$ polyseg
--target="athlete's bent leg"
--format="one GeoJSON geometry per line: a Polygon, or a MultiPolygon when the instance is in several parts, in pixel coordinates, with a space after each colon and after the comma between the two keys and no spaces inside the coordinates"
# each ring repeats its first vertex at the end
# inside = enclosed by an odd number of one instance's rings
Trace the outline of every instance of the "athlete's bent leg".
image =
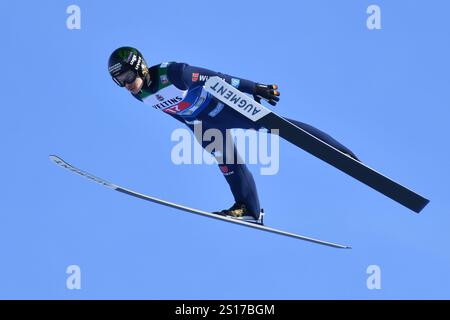
{"type": "MultiPolygon", "coordinates": [[[[229,132],[224,128],[213,128],[221,131],[223,138],[223,149],[212,150],[211,154],[215,157],[218,163],[219,167],[227,182],[228,183],[236,203],[245,205],[247,213],[258,219],[261,211],[260,204],[255,182],[253,176],[239,155],[229,132]]],[[[206,148],[211,142],[209,141],[199,141],[203,148],[206,148]]],[[[201,128],[203,132],[212,128],[205,126],[201,128]]],[[[195,131],[193,125],[188,127],[193,131],[195,131]]]]}

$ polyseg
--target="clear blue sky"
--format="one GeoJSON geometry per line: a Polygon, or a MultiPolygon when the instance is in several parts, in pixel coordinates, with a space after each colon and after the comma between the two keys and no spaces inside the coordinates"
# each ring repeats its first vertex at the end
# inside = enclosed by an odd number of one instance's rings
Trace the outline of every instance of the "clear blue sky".
{"type": "Polygon", "coordinates": [[[450,116],[450,34],[448,1],[258,1],[190,1],[115,1],[1,1],[2,65],[1,165],[0,238],[0,298],[28,298],[271,299],[336,298],[341,299],[450,298],[450,231],[448,124],[450,116]],[[48,160],[48,154],[57,154],[79,167],[131,189],[206,210],[224,209],[233,203],[228,186],[215,166],[174,166],[170,160],[171,132],[181,125],[169,117],[138,102],[112,82],[105,68],[110,51],[125,44],[140,48],[150,65],[165,61],[185,62],[257,81],[279,84],[282,97],[276,112],[316,126],[350,147],[369,165],[431,199],[431,203],[419,216],[286,142],[281,142],[279,175],[260,176],[257,165],[252,167],[269,226],[354,246],[352,250],[343,251],[265,233],[195,216],[122,195],[58,168],[48,160]],[[382,9],[382,30],[369,31],[366,27],[366,8],[374,2],[382,9]],[[75,264],[82,268],[82,290],[66,290],[66,267],[75,264]],[[66,8],[71,4],[78,4],[82,11],[81,31],[66,29],[66,8]],[[367,266],[380,265],[382,290],[367,290],[367,266]]]}

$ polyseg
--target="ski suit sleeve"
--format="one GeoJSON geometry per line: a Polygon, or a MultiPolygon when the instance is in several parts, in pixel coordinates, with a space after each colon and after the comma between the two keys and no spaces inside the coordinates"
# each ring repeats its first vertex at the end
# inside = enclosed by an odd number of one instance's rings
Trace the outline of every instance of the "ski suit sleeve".
{"type": "Polygon", "coordinates": [[[210,77],[217,76],[223,79],[228,83],[234,86],[241,91],[250,94],[254,94],[256,85],[256,83],[252,81],[224,74],[203,68],[191,66],[185,63],[172,63],[168,69],[168,75],[173,84],[180,89],[184,90],[204,84],[210,77]]]}

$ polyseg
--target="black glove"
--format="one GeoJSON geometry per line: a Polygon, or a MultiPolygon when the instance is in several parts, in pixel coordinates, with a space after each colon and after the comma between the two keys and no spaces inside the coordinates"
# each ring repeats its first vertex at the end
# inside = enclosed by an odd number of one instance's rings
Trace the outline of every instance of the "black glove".
{"type": "Polygon", "coordinates": [[[276,84],[272,85],[266,85],[257,83],[254,92],[253,96],[255,100],[259,103],[260,103],[261,99],[262,98],[272,105],[275,106],[279,99],[280,94],[278,90],[277,92],[278,87],[276,84]]]}

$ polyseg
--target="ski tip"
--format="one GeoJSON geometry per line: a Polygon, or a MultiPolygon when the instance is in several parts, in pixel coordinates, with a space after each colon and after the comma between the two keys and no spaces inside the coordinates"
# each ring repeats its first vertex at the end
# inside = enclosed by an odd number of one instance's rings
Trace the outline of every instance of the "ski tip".
{"type": "Polygon", "coordinates": [[[54,162],[55,162],[61,159],[61,158],[56,155],[49,155],[49,159],[54,162]]]}
{"type": "Polygon", "coordinates": [[[59,166],[61,166],[68,165],[63,159],[56,155],[49,155],[49,160],[55,164],[59,166]]]}

